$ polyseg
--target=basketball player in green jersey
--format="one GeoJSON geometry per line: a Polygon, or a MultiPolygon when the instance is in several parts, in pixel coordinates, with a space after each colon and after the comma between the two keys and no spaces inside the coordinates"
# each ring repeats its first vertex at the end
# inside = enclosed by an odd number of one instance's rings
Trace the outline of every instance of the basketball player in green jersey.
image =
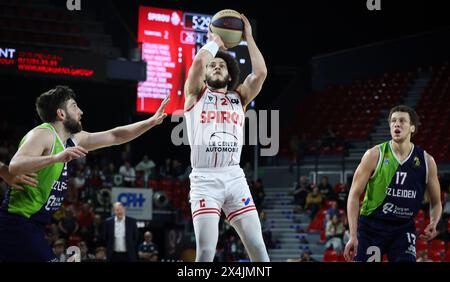
{"type": "Polygon", "coordinates": [[[36,101],[37,112],[44,123],[36,127],[26,134],[19,144],[19,148],[9,164],[9,174],[14,175],[24,175],[36,172],[38,184],[36,188],[25,185],[23,191],[16,189],[9,190],[0,208],[0,261],[56,261],[55,256],[45,238],[44,229],[51,219],[52,214],[57,211],[63,202],[67,189],[67,163],[75,159],[83,157],[90,151],[100,148],[122,144],[132,140],[139,136],[154,126],[162,123],[166,115],[164,111],[169,99],[164,100],[155,115],[148,119],[102,132],[90,133],[82,130],[81,119],[83,113],[75,101],[75,92],[66,86],[58,86],[39,96],[36,101]]]}
{"type": "Polygon", "coordinates": [[[350,231],[350,239],[345,248],[344,256],[346,260],[365,261],[381,261],[383,255],[386,254],[390,262],[416,262],[416,239],[414,219],[422,203],[425,191],[429,192],[430,200],[430,223],[419,237],[423,240],[432,240],[437,234],[436,227],[441,216],[442,210],[440,194],[440,187],[437,174],[437,167],[433,157],[411,142],[411,136],[418,131],[418,118],[416,113],[412,108],[405,106],[397,106],[391,109],[388,120],[390,125],[391,140],[376,146],[368,150],[363,157],[354,175],[347,206],[350,231]],[[365,197],[360,211],[359,204],[359,198],[365,188],[365,197]]]}

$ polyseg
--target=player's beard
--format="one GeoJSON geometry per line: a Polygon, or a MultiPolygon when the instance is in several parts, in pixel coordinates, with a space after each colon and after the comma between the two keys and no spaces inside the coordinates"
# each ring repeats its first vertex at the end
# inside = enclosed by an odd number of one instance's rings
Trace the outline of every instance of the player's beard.
{"type": "Polygon", "coordinates": [[[81,122],[78,121],[73,118],[69,115],[68,115],[66,120],[63,121],[63,124],[66,130],[70,132],[71,134],[75,134],[81,131],[82,129],[82,127],[81,122]]]}
{"type": "Polygon", "coordinates": [[[225,78],[223,80],[219,79],[213,79],[212,76],[208,76],[206,80],[208,86],[209,86],[214,89],[221,89],[227,87],[229,79],[230,78],[228,74],[227,74],[225,78]]]}

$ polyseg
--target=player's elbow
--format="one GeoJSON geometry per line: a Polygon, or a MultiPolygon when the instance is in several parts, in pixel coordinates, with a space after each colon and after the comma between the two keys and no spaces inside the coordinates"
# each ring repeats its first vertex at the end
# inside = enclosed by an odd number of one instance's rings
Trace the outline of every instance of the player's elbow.
{"type": "Polygon", "coordinates": [[[259,79],[263,81],[266,79],[267,75],[267,69],[266,67],[262,67],[264,68],[257,69],[254,71],[254,75],[259,79]]]}

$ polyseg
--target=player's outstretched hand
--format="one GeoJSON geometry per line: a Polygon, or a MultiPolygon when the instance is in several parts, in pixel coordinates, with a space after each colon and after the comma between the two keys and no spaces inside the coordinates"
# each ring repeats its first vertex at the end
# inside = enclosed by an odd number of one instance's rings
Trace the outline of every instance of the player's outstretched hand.
{"type": "Polygon", "coordinates": [[[69,147],[60,153],[56,155],[55,156],[55,162],[64,162],[62,163],[68,162],[72,160],[84,157],[88,152],[87,150],[82,147],[78,146],[74,146],[76,147],[69,147]]]}
{"type": "Polygon", "coordinates": [[[344,257],[346,261],[353,261],[353,259],[357,254],[358,242],[357,238],[350,238],[345,247],[344,253],[344,257]]]}
{"type": "Polygon", "coordinates": [[[160,125],[167,116],[167,112],[166,114],[164,111],[167,105],[170,100],[170,96],[168,95],[163,101],[157,111],[153,117],[152,115],[151,119],[154,121],[155,125],[160,125]]]}
{"type": "Polygon", "coordinates": [[[5,182],[10,186],[16,189],[21,191],[25,190],[23,186],[23,185],[27,185],[33,187],[37,187],[38,183],[37,178],[36,180],[37,174],[35,173],[29,173],[31,174],[22,175],[14,176],[16,175],[9,174],[4,178],[5,182]]]}
{"type": "Polygon", "coordinates": [[[434,224],[430,224],[425,228],[423,233],[419,235],[419,238],[422,240],[428,241],[431,240],[436,237],[439,233],[436,229],[436,225],[434,224]]]}

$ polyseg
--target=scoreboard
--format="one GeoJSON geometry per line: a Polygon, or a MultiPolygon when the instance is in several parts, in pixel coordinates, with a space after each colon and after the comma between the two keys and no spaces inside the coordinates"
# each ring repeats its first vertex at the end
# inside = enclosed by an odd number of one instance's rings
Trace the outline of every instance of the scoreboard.
{"type": "MultiPolygon", "coordinates": [[[[207,34],[212,15],[208,15],[153,7],[139,6],[138,40],[142,54],[142,58],[147,64],[147,76],[146,80],[138,83],[137,90],[136,111],[144,113],[155,113],[161,102],[169,94],[172,99],[165,109],[168,114],[172,114],[178,110],[183,110],[184,100],[183,89],[186,78],[196,52],[207,42],[207,34]]],[[[240,45],[228,50],[239,62],[241,70],[241,81],[250,71],[251,65],[245,41],[240,45]]]]}

